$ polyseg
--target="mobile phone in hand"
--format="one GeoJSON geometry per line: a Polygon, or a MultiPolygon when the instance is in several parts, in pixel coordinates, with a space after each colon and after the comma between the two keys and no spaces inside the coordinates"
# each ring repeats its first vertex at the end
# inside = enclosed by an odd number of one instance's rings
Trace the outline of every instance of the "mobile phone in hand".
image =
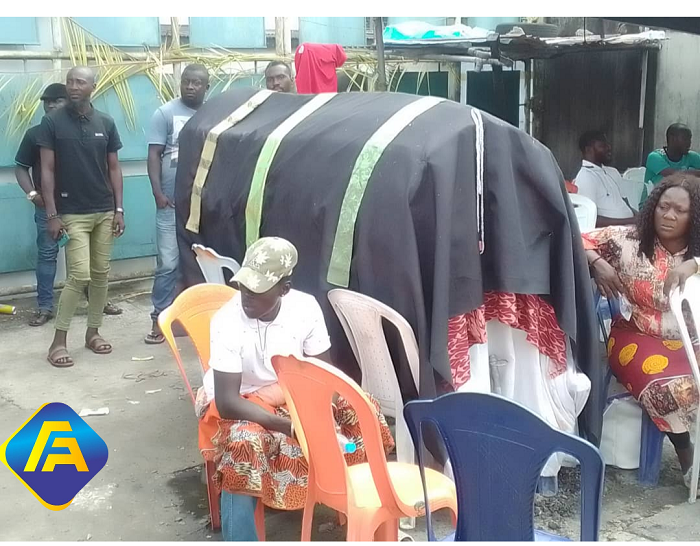
{"type": "Polygon", "coordinates": [[[61,233],[61,235],[57,241],[57,243],[59,247],[60,248],[64,247],[69,242],[70,238],[68,234],[64,229],[61,233]]]}

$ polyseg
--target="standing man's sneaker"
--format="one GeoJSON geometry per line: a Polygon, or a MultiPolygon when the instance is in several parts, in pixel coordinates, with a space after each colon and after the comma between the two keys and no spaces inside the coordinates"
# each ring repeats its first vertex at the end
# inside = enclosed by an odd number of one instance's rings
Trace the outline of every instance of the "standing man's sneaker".
{"type": "Polygon", "coordinates": [[[39,327],[44,325],[50,321],[54,316],[52,312],[48,310],[38,310],[28,324],[33,327],[39,327]]]}

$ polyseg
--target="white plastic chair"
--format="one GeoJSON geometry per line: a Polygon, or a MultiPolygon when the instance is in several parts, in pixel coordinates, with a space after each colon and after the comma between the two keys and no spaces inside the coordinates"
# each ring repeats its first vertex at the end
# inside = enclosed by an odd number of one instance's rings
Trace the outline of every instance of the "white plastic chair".
{"type": "MultiPolygon", "coordinates": [[[[696,330],[700,327],[700,276],[695,275],[687,280],[682,294],[677,288],[671,295],[670,302],[672,311],[678,323],[683,343],[690,365],[697,389],[700,389],[700,374],[697,359],[688,328],[683,315],[683,301],[687,302],[696,330]]],[[[689,503],[696,503],[698,479],[700,472],[700,427],[697,422],[695,426],[694,451],[689,499],[689,503]]]]}
{"type": "Polygon", "coordinates": [[[240,268],[240,266],[237,261],[231,258],[222,256],[212,249],[199,244],[193,244],[192,249],[195,253],[198,264],[207,283],[226,284],[223,269],[228,269],[234,276],[240,268]]]}
{"type": "Polygon", "coordinates": [[[597,216],[597,206],[592,200],[584,196],[576,194],[568,194],[574,207],[580,230],[583,233],[594,230],[596,228],[597,216]]]}
{"type": "Polygon", "coordinates": [[[629,168],[622,176],[625,186],[620,188],[622,195],[627,198],[630,205],[636,210],[638,210],[641,197],[645,184],[646,167],[635,167],[633,168],[629,168]]]}
{"type": "MultiPolygon", "coordinates": [[[[418,347],[414,332],[404,317],[388,306],[374,299],[362,294],[343,289],[333,289],[328,294],[329,300],[344,330],[362,372],[362,388],[374,396],[378,401],[384,414],[396,419],[396,446],[398,462],[414,464],[415,454],[413,443],[404,419],[403,410],[404,403],[393,363],[382,327],[382,319],[389,321],[399,332],[409,365],[416,390],[419,384],[419,362],[418,347]]],[[[414,519],[407,520],[402,523],[402,528],[414,528],[414,519]]]]}

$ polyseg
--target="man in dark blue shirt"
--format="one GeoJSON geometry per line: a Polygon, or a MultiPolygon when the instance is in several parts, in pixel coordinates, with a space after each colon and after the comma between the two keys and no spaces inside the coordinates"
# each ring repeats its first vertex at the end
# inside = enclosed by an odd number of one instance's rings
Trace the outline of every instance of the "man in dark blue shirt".
{"type": "Polygon", "coordinates": [[[44,117],[36,140],[40,148],[41,173],[49,234],[55,240],[66,236],[67,281],[59,301],[56,319],[54,339],[49,349],[48,360],[54,367],[68,367],[74,364],[66,345],[67,332],[85,287],[89,288],[89,307],[85,346],[97,354],[110,354],[113,348],[100,334],[103,308],[106,302],[111,250],[114,237],[120,237],[124,233],[123,182],[117,152],[122,146],[114,120],[109,116],[93,108],[90,99],[96,85],[94,72],[89,67],[74,67],[67,74],[66,85],[69,101],[68,105],[44,117]]]}
{"type": "MultiPolygon", "coordinates": [[[[22,140],[15,159],[15,176],[20,186],[35,207],[34,217],[37,228],[37,243],[38,251],[36,271],[38,312],[30,322],[30,326],[41,326],[50,320],[53,316],[53,289],[57,266],[58,244],[48,235],[46,214],[41,185],[40,153],[36,138],[41,126],[37,125],[28,129],[22,140]]],[[[64,106],[68,102],[65,84],[55,83],[48,86],[40,97],[46,114],[64,106]]]]}

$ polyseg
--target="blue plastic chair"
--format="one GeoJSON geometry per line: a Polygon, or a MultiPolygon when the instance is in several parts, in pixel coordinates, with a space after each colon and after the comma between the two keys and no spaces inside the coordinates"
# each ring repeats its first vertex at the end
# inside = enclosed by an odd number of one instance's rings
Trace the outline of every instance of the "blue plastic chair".
{"type": "MultiPolygon", "coordinates": [[[[443,439],[453,469],[456,485],[458,512],[456,533],[446,540],[467,541],[562,541],[567,539],[534,529],[533,517],[535,492],[542,469],[552,454],[562,452],[578,458],[581,468],[581,541],[598,540],[605,465],[598,449],[583,439],[556,430],[525,407],[498,395],[479,393],[450,393],[433,400],[418,400],[410,402],[403,408],[406,421],[417,451],[423,485],[425,490],[423,451],[420,447],[423,427],[428,423],[434,425],[443,439]]],[[[435,541],[430,513],[426,506],[426,520],[428,540],[435,541]]]]}
{"type": "MultiPolygon", "coordinates": [[[[640,462],[638,480],[640,484],[648,486],[657,486],[661,469],[663,446],[665,436],[652,421],[647,412],[643,410],[642,415],[640,451],[640,462]]],[[[594,301],[595,299],[596,312],[605,343],[607,348],[609,336],[604,324],[604,307],[605,303],[600,293],[595,289],[594,301]]],[[[619,300],[607,300],[610,317],[614,319],[620,315],[620,309],[619,300]]],[[[612,370],[608,367],[605,379],[604,389],[607,394],[613,376],[612,370]]],[[[606,403],[604,410],[616,398],[620,395],[610,397],[606,396],[606,403]]]]}

